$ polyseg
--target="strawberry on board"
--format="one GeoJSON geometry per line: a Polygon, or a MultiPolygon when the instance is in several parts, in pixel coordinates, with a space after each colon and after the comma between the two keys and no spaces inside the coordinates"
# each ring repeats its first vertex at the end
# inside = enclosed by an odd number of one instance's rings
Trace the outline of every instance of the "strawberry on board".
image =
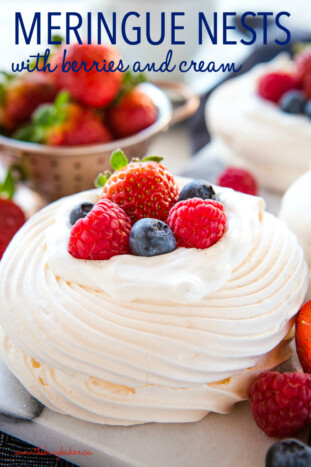
{"type": "Polygon", "coordinates": [[[302,307],[297,316],[295,326],[295,335],[296,347],[299,359],[304,371],[311,374],[311,299],[302,307]]]}
{"type": "Polygon", "coordinates": [[[113,101],[120,89],[122,78],[122,73],[118,71],[97,71],[96,67],[92,66],[94,62],[98,62],[98,69],[100,69],[105,65],[105,70],[109,69],[109,64],[114,62],[114,70],[120,60],[120,56],[115,50],[110,47],[102,45],[101,44],[74,44],[60,47],[52,60],[53,67],[57,64],[57,69],[53,74],[55,83],[58,89],[65,89],[69,91],[74,99],[82,104],[93,107],[105,107],[113,101]],[[65,62],[72,64],[76,62],[78,70],[82,66],[79,71],[73,71],[72,68],[67,72],[63,71],[63,63],[64,49],[66,49],[66,55],[65,62]],[[86,72],[85,68],[91,70],[86,72]]]}
{"type": "Polygon", "coordinates": [[[61,92],[57,97],[53,104],[40,106],[33,115],[31,123],[23,127],[13,134],[14,138],[25,141],[56,146],[62,145],[67,146],[84,145],[100,143],[105,143],[111,141],[111,134],[99,117],[93,110],[85,108],[78,104],[70,101],[70,96],[68,92],[61,92]]]}
{"type": "Polygon", "coordinates": [[[12,200],[15,191],[14,187],[15,185],[13,177],[11,171],[9,170],[6,177],[4,181],[0,186],[0,259],[1,259],[8,245],[15,234],[25,222],[25,216],[23,212],[20,207],[15,204],[12,200]]]}
{"type": "Polygon", "coordinates": [[[122,207],[133,223],[142,218],[155,218],[164,221],[167,219],[169,212],[172,207],[178,200],[179,192],[178,187],[172,175],[164,166],[159,163],[162,159],[157,157],[148,157],[142,160],[136,160],[129,163],[126,157],[122,151],[118,150],[113,153],[111,159],[111,165],[115,172],[108,179],[104,176],[100,176],[98,186],[104,186],[102,196],[103,199],[108,199],[122,207]]]}

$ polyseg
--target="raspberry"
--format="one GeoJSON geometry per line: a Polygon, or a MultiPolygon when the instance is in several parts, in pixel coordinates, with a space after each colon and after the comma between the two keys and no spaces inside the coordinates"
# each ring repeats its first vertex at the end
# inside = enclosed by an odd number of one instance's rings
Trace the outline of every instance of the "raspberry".
{"type": "Polygon", "coordinates": [[[178,202],[170,211],[167,223],[175,235],[179,247],[204,249],[208,248],[217,242],[223,235],[225,231],[225,227],[227,218],[222,204],[213,200],[204,200],[197,198],[192,198],[178,202]]]}
{"type": "Polygon", "coordinates": [[[259,427],[270,437],[283,438],[293,435],[301,429],[311,421],[311,375],[297,372],[281,374],[275,371],[271,371],[262,373],[251,386],[249,397],[252,412],[254,419],[259,427]]]}
{"type": "Polygon", "coordinates": [[[167,217],[172,206],[177,202],[179,193],[178,187],[173,177],[166,168],[156,162],[133,162],[116,171],[108,180],[104,187],[102,197],[109,199],[123,208],[126,213],[131,219],[133,223],[142,218],[154,218],[166,222],[167,217]]]}
{"type": "Polygon", "coordinates": [[[227,187],[247,194],[256,196],[258,192],[258,185],[256,180],[252,174],[246,170],[234,167],[228,167],[219,177],[217,182],[219,186],[227,187]]]}
{"type": "Polygon", "coordinates": [[[295,326],[295,333],[296,347],[299,359],[304,371],[311,374],[311,299],[302,307],[297,316],[295,326]]]}
{"type": "Polygon", "coordinates": [[[131,221],[125,213],[120,207],[108,200],[100,200],[89,213],[86,217],[79,219],[72,228],[69,243],[68,250],[71,255],[78,259],[101,260],[106,260],[117,255],[127,254],[130,252],[129,245],[129,238],[131,227],[131,221]]]}
{"type": "Polygon", "coordinates": [[[9,200],[0,199],[0,260],[4,253],[4,252],[12,238],[19,229],[25,222],[25,217],[23,211],[13,202],[9,200]]]}
{"type": "Polygon", "coordinates": [[[280,72],[273,72],[265,75],[260,78],[258,85],[258,93],[261,97],[265,99],[273,102],[278,103],[280,99],[287,91],[299,88],[299,80],[294,76],[288,73],[280,72]]]}

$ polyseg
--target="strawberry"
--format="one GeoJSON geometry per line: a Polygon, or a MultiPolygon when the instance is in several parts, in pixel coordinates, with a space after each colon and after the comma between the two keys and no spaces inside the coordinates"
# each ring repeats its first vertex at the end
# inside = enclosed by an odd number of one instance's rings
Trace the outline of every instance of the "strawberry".
{"type": "Polygon", "coordinates": [[[33,112],[34,112],[40,104],[52,102],[56,95],[56,90],[49,75],[37,71],[32,73],[26,73],[17,78],[12,77],[11,75],[5,75],[6,77],[2,82],[0,86],[0,125],[6,130],[10,132],[15,130],[22,124],[29,121],[33,112]]]}
{"type": "Polygon", "coordinates": [[[23,212],[20,207],[15,204],[12,200],[14,194],[15,188],[15,184],[13,176],[11,171],[9,170],[6,177],[4,181],[0,186],[0,260],[12,238],[19,229],[25,222],[25,216],[23,212]]]}
{"type": "Polygon", "coordinates": [[[135,89],[120,98],[118,102],[108,110],[107,121],[110,128],[117,138],[124,138],[135,134],[152,125],[157,120],[158,110],[150,97],[137,89],[135,89]]]}
{"type": "Polygon", "coordinates": [[[296,347],[299,359],[304,371],[311,374],[311,299],[302,307],[297,316],[295,326],[295,335],[296,347]]]}
{"type": "Polygon", "coordinates": [[[300,81],[304,81],[305,78],[311,74],[311,47],[310,46],[303,48],[303,50],[299,53],[298,53],[294,56],[294,60],[296,65],[297,71],[297,76],[300,81]]]}
{"type": "Polygon", "coordinates": [[[110,47],[102,45],[90,44],[74,44],[66,47],[67,51],[65,61],[71,64],[77,62],[77,70],[85,62],[88,72],[83,68],[76,72],[71,69],[67,72],[62,72],[62,65],[65,46],[60,47],[52,60],[52,66],[57,65],[57,70],[53,73],[55,83],[58,89],[65,89],[69,91],[74,99],[87,106],[98,107],[105,107],[113,101],[121,87],[122,73],[118,71],[97,71],[94,65],[95,60],[98,64],[100,70],[105,63],[106,70],[114,61],[114,69],[118,65],[120,58],[117,52],[110,47]]]}
{"type": "Polygon", "coordinates": [[[19,130],[13,134],[13,137],[20,140],[56,146],[62,145],[66,146],[91,144],[100,143],[111,141],[111,134],[94,111],[85,108],[76,103],[69,102],[69,93],[62,92],[58,96],[53,105],[47,105],[39,107],[33,116],[31,124],[19,130]]]}
{"type": "Polygon", "coordinates": [[[97,186],[104,186],[102,196],[103,199],[109,199],[123,208],[126,213],[131,219],[133,223],[142,218],[155,218],[164,221],[167,219],[170,209],[178,201],[179,189],[173,177],[167,169],[159,163],[163,159],[156,157],[148,157],[140,161],[136,160],[129,163],[122,151],[119,150],[114,152],[111,158],[111,164],[115,171],[108,179],[102,175],[99,177],[97,186]]]}

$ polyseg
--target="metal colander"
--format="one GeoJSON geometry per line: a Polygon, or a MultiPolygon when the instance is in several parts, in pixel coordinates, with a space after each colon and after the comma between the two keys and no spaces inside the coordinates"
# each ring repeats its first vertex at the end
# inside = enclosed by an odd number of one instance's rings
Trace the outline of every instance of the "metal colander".
{"type": "Polygon", "coordinates": [[[191,116],[197,109],[199,104],[199,99],[186,85],[170,82],[161,82],[156,86],[150,83],[145,83],[139,86],[153,101],[158,109],[158,119],[153,125],[131,137],[104,144],[74,147],[54,147],[45,145],[22,142],[0,135],[0,160],[6,167],[13,164],[20,166],[25,172],[30,186],[49,202],[62,197],[93,188],[95,179],[98,173],[110,168],[109,160],[112,152],[121,147],[129,159],[136,156],[141,157],[146,154],[151,143],[158,133],[165,130],[171,125],[191,116]],[[160,87],[176,92],[184,98],[185,103],[174,111],[170,101],[160,87]]]}

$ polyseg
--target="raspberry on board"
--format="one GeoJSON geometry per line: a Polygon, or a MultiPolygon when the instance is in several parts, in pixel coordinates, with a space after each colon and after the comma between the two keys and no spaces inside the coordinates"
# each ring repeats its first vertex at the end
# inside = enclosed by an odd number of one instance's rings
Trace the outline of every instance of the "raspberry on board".
{"type": "Polygon", "coordinates": [[[217,242],[224,235],[227,218],[223,206],[220,202],[208,199],[204,200],[197,198],[190,198],[186,200],[178,202],[170,211],[167,223],[176,237],[177,243],[180,247],[203,249],[208,248],[217,242]]]}
{"type": "Polygon", "coordinates": [[[250,389],[249,398],[253,417],[257,424],[269,437],[284,438],[293,435],[301,429],[311,421],[311,375],[298,372],[294,373],[285,373],[281,374],[275,371],[264,372],[255,380],[250,389]]]}
{"type": "Polygon", "coordinates": [[[129,243],[129,239],[131,228],[131,221],[125,213],[122,208],[108,200],[100,200],[89,213],[86,217],[80,219],[72,226],[68,248],[69,253],[74,257],[79,259],[96,260],[107,260],[114,256],[130,253],[129,243]]]}

